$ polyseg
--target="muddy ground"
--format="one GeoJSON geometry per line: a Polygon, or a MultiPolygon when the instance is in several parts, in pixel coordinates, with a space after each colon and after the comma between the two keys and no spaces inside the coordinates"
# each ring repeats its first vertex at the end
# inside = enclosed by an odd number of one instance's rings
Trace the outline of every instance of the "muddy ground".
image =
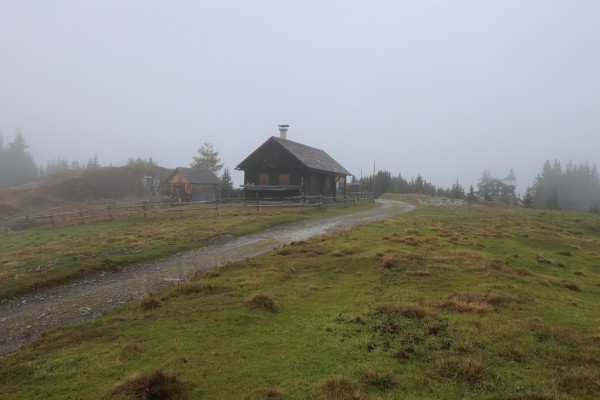
{"type": "Polygon", "coordinates": [[[377,200],[380,206],[366,211],[326,219],[306,221],[278,226],[259,233],[245,236],[237,239],[230,235],[219,235],[202,248],[152,262],[127,267],[121,271],[101,272],[69,284],[38,291],[0,303],[0,355],[5,354],[22,345],[38,338],[43,332],[59,327],[72,325],[88,320],[105,313],[125,303],[159,291],[182,280],[199,271],[216,267],[232,262],[256,256],[287,244],[328,233],[342,230],[361,224],[409,212],[415,207],[403,202],[389,200],[377,200]]]}

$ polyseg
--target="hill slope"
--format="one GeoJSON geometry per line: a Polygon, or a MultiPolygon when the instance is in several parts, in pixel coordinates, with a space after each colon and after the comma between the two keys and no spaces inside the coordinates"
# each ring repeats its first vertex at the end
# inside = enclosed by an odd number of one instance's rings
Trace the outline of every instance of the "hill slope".
{"type": "MultiPolygon", "coordinates": [[[[112,199],[118,199],[129,196],[142,197],[146,195],[142,179],[149,172],[125,166],[123,167],[106,167],[71,171],[46,177],[39,180],[0,191],[0,218],[32,210],[37,210],[69,204],[112,199]]],[[[154,176],[158,176],[162,181],[167,178],[171,171],[165,168],[156,167],[149,173],[154,176]]]]}

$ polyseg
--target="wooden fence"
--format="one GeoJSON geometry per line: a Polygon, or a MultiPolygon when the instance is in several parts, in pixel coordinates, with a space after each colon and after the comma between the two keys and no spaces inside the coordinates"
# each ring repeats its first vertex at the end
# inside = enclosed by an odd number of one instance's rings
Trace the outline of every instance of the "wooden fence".
{"type": "Polygon", "coordinates": [[[76,223],[83,224],[87,222],[108,221],[120,218],[139,216],[145,218],[150,214],[168,212],[177,213],[181,217],[184,212],[197,211],[212,211],[219,215],[219,204],[215,202],[157,203],[143,202],[134,203],[117,203],[113,202],[93,204],[86,204],[78,206],[67,206],[3,218],[3,223],[6,231],[19,230],[41,225],[50,225],[54,227],[59,224],[76,223]]]}
{"type": "MultiPolygon", "coordinates": [[[[219,203],[215,201],[205,202],[150,202],[146,201],[133,203],[122,203],[110,202],[91,204],[84,204],[76,206],[66,206],[2,218],[5,231],[15,231],[43,225],[49,225],[53,227],[64,224],[73,223],[83,224],[88,222],[109,221],[119,218],[133,217],[137,216],[147,218],[149,214],[164,213],[176,213],[180,218],[186,213],[207,211],[220,215],[220,207],[228,207],[255,208],[258,214],[262,208],[283,207],[297,207],[303,209],[309,207],[324,208],[328,204],[334,202],[335,198],[328,198],[321,196],[297,196],[284,198],[246,198],[224,199],[219,203]]],[[[347,200],[343,204],[348,205],[347,200]]]]}

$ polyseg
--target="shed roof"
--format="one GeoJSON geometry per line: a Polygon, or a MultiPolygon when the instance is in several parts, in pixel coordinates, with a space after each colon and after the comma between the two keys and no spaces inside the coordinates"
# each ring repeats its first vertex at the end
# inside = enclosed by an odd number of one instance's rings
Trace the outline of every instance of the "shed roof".
{"type": "Polygon", "coordinates": [[[193,184],[220,184],[221,181],[211,170],[203,168],[193,168],[177,167],[174,173],[170,176],[168,180],[173,176],[179,171],[183,175],[193,184]]]}
{"type": "Polygon", "coordinates": [[[251,159],[254,154],[261,148],[269,143],[274,143],[282,147],[292,155],[307,168],[320,171],[338,174],[347,176],[352,174],[342,166],[328,154],[325,151],[296,142],[272,136],[256,150],[235,168],[239,170],[244,170],[244,164],[251,159]]]}

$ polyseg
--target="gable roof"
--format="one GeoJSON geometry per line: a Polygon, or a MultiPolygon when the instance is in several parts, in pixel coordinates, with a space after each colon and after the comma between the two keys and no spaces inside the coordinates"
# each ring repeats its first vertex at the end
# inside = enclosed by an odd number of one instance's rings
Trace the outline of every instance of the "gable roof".
{"type": "Polygon", "coordinates": [[[184,176],[193,184],[220,184],[221,181],[211,170],[203,168],[193,168],[177,167],[173,174],[169,177],[167,181],[171,179],[178,171],[184,176]]]}
{"type": "Polygon", "coordinates": [[[516,187],[517,183],[515,180],[497,179],[494,178],[487,182],[483,185],[484,187],[489,185],[493,183],[499,183],[505,186],[511,187],[516,187]]]}
{"type": "Polygon", "coordinates": [[[309,169],[325,172],[333,173],[347,176],[348,175],[353,175],[348,171],[324,151],[296,142],[272,136],[235,168],[239,170],[244,170],[244,164],[252,158],[254,154],[269,143],[275,143],[280,146],[292,155],[304,166],[309,169]]]}

